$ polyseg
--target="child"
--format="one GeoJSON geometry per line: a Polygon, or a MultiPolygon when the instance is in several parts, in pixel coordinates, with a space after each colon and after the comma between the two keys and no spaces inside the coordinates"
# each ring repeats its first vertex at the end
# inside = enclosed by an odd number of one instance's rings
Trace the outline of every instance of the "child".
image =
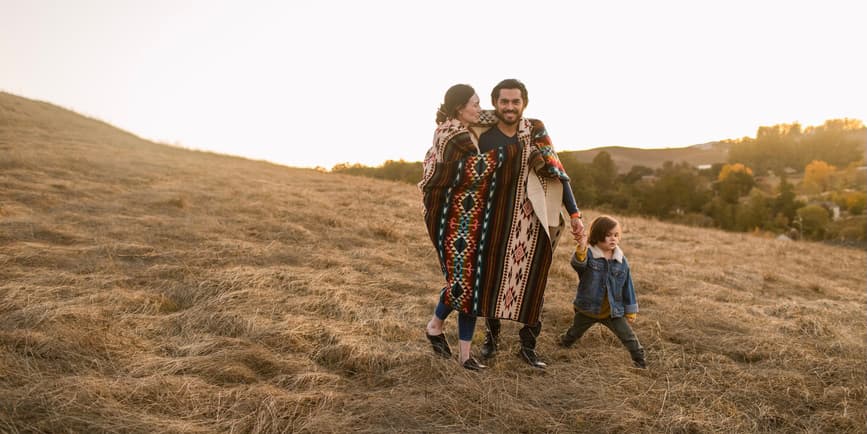
{"type": "Polygon", "coordinates": [[[630,326],[635,320],[638,310],[638,306],[628,263],[619,246],[621,227],[613,217],[603,215],[595,219],[591,224],[589,235],[581,238],[571,261],[571,265],[579,275],[580,280],[576,296],[573,302],[575,313],[572,326],[560,338],[560,344],[565,347],[571,347],[594,323],[601,323],[615,333],[629,351],[635,366],[642,369],[646,368],[645,354],[643,349],[630,326]],[[589,241],[590,249],[586,248],[589,241]]]}

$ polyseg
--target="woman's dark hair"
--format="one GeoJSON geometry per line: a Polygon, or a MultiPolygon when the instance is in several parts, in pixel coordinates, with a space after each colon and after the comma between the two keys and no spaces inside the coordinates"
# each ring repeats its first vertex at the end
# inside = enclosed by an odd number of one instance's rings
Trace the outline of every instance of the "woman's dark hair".
{"type": "Polygon", "coordinates": [[[589,235],[588,244],[593,245],[605,241],[605,238],[610,231],[620,224],[619,222],[612,217],[606,215],[602,215],[594,219],[591,225],[589,235]]]}
{"type": "Polygon", "coordinates": [[[448,118],[457,118],[457,112],[468,103],[470,99],[476,92],[471,86],[464,84],[456,84],[448,89],[444,97],[444,101],[437,110],[436,123],[439,124],[443,122],[448,118]]]}
{"type": "Polygon", "coordinates": [[[497,102],[501,89],[520,89],[525,108],[528,104],[528,92],[524,84],[520,81],[516,79],[505,79],[496,85],[493,89],[491,93],[491,100],[494,107],[497,107],[497,102]]]}

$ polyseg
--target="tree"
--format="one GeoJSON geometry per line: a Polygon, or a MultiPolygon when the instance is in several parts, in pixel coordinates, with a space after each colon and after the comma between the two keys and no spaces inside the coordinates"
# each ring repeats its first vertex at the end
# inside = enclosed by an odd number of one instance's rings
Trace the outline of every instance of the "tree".
{"type": "Polygon", "coordinates": [[[777,172],[788,166],[793,167],[800,167],[800,164],[793,164],[798,161],[795,150],[802,137],[802,129],[799,123],[779,124],[771,126],[762,126],[758,128],[755,139],[747,138],[733,142],[729,154],[729,161],[745,163],[755,168],[758,174],[765,174],[769,169],[777,172]]]}
{"type": "Polygon", "coordinates": [[[801,228],[804,235],[810,238],[819,240],[823,239],[827,226],[830,221],[830,216],[827,210],[823,206],[813,204],[797,209],[798,220],[802,226],[801,228]]]}
{"type": "Polygon", "coordinates": [[[615,180],[617,176],[617,169],[609,153],[605,151],[600,151],[593,159],[588,168],[593,179],[593,185],[595,186],[594,201],[597,204],[612,204],[613,198],[615,191],[615,180]]]}
{"type": "Polygon", "coordinates": [[[621,177],[621,183],[634,184],[642,179],[644,176],[651,175],[655,172],[653,169],[649,167],[640,165],[634,165],[626,174],[621,177]]]}
{"type": "Polygon", "coordinates": [[[793,185],[789,183],[785,171],[781,176],[779,187],[779,195],[774,199],[773,210],[774,214],[783,215],[787,220],[787,224],[795,218],[797,209],[804,205],[796,200],[796,196],[793,185]]]}
{"type": "Polygon", "coordinates": [[[844,191],[835,194],[835,201],[841,208],[846,210],[853,215],[858,215],[862,214],[867,206],[867,195],[865,192],[857,191],[844,191]]]}
{"type": "Polygon", "coordinates": [[[721,198],[730,203],[737,203],[740,197],[747,194],[756,185],[752,170],[739,162],[734,164],[727,164],[723,166],[718,177],[716,188],[721,198]]]}
{"type": "Polygon", "coordinates": [[[847,200],[848,210],[851,214],[855,215],[859,215],[863,213],[867,207],[867,195],[862,192],[856,192],[850,196],[847,200]]]}
{"type": "Polygon", "coordinates": [[[657,179],[647,193],[646,200],[643,204],[643,212],[662,218],[675,214],[682,214],[692,212],[700,212],[703,205],[710,199],[710,191],[705,182],[698,174],[696,169],[684,162],[677,164],[667,161],[657,172],[657,179]]]}
{"type": "Polygon", "coordinates": [[[825,121],[823,125],[816,127],[810,127],[805,131],[804,140],[801,146],[809,152],[808,158],[804,162],[816,159],[825,161],[841,167],[863,158],[864,145],[867,140],[867,130],[860,120],[844,118],[845,119],[833,119],[825,121]]]}
{"type": "Polygon", "coordinates": [[[614,181],[617,176],[617,168],[610,154],[605,151],[600,151],[593,159],[591,163],[591,167],[594,173],[597,187],[604,191],[613,189],[614,181]]]}
{"type": "Polygon", "coordinates": [[[803,128],[797,123],[758,127],[755,139],[748,137],[742,139],[725,141],[731,144],[729,152],[729,162],[739,162],[750,166],[759,174],[765,174],[769,169],[778,173],[787,167],[794,168],[802,167],[812,160],[822,160],[841,167],[863,158],[864,145],[867,140],[867,130],[861,121],[853,119],[828,119],[823,125],[803,128]]]}
{"type": "Polygon", "coordinates": [[[739,172],[745,173],[753,177],[753,171],[748,167],[741,163],[735,163],[733,164],[727,164],[722,167],[718,175],[718,180],[723,181],[730,176],[739,172]]]}
{"type": "Polygon", "coordinates": [[[719,197],[714,197],[711,201],[704,205],[702,210],[704,214],[712,218],[715,222],[717,226],[723,229],[730,230],[734,229],[736,220],[735,216],[737,205],[728,202],[719,197]]]}
{"type": "Polygon", "coordinates": [[[566,172],[570,178],[570,183],[577,203],[580,209],[596,205],[597,189],[595,184],[594,175],[589,165],[580,162],[570,156],[561,156],[561,162],[566,172]]]}
{"type": "Polygon", "coordinates": [[[767,229],[772,227],[773,221],[771,218],[771,205],[763,193],[754,188],[750,193],[747,200],[742,204],[738,206],[735,212],[735,228],[742,231],[747,231],[759,228],[763,228],[767,229]]]}
{"type": "Polygon", "coordinates": [[[806,165],[803,183],[804,187],[809,191],[815,193],[823,192],[831,190],[832,178],[836,170],[834,166],[829,164],[824,161],[814,160],[806,165]]]}
{"type": "Polygon", "coordinates": [[[375,170],[374,177],[382,179],[397,180],[412,183],[416,183],[421,180],[423,169],[421,162],[407,162],[401,159],[397,161],[392,160],[388,160],[381,166],[375,170]]]}

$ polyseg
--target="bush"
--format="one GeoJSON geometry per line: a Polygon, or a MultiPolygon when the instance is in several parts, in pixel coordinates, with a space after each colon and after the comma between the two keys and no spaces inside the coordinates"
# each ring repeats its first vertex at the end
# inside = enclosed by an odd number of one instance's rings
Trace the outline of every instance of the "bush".
{"type": "Polygon", "coordinates": [[[797,209],[798,220],[802,226],[802,232],[806,237],[819,240],[823,239],[826,232],[826,228],[830,220],[829,212],[822,206],[813,204],[797,209]]]}
{"type": "Polygon", "coordinates": [[[833,222],[828,225],[827,239],[842,242],[847,244],[867,242],[867,217],[862,216],[833,222]]]}
{"type": "Polygon", "coordinates": [[[865,212],[865,208],[867,208],[867,195],[863,192],[851,192],[847,194],[845,202],[846,208],[852,215],[860,215],[865,212]]]}

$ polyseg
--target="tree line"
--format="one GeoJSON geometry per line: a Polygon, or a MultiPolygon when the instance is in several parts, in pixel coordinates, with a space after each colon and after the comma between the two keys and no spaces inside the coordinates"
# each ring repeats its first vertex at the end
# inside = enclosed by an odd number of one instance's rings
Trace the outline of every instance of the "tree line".
{"type": "Polygon", "coordinates": [[[766,175],[769,171],[778,172],[787,168],[803,168],[812,161],[817,160],[839,167],[844,167],[852,162],[860,160],[865,156],[865,143],[864,124],[859,120],[845,118],[829,120],[820,126],[803,127],[798,123],[759,127],[755,138],[747,137],[735,140],[727,140],[731,145],[729,156],[729,162],[739,162],[748,166],[758,175],[766,175]]]}
{"type": "Polygon", "coordinates": [[[657,169],[634,165],[628,173],[612,175],[615,166],[609,154],[601,151],[589,164],[567,159],[562,163],[572,178],[571,182],[578,202],[584,206],[621,213],[650,216],[663,220],[704,227],[715,227],[732,231],[756,231],[814,240],[832,240],[852,243],[865,242],[865,211],[867,196],[864,191],[867,180],[859,162],[850,162],[843,170],[819,160],[810,161],[800,173],[784,170],[777,174],[757,176],[752,169],[741,163],[718,163],[708,168],[700,169],[686,163],[667,162],[657,169]]]}
{"type": "Polygon", "coordinates": [[[331,170],[332,173],[340,173],[349,175],[364,176],[380,179],[400,181],[416,184],[420,181],[423,168],[422,162],[407,162],[403,160],[387,160],[383,165],[376,167],[367,166],[357,163],[353,164],[343,163],[335,165],[331,170]]]}
{"type": "MultiPolygon", "coordinates": [[[[621,172],[608,152],[600,151],[589,164],[581,162],[567,151],[559,153],[579,206],[623,214],[642,215],[694,226],[715,227],[732,231],[754,231],[813,240],[830,240],[848,243],[864,243],[867,223],[867,178],[864,167],[867,132],[862,122],[849,119],[828,120],[822,126],[802,128],[798,123],[760,127],[755,138],[732,139],[728,161],[701,168],[682,162],[666,162],[659,169],[637,165],[621,172]]],[[[417,183],[421,178],[422,162],[388,161],[380,167],[342,164],[334,167],[332,172],[417,183]]]]}

